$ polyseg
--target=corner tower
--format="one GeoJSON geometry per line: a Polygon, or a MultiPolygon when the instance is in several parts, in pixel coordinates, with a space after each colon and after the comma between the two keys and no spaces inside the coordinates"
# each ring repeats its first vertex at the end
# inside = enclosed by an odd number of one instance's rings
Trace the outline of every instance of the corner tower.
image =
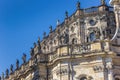
{"type": "MultiPolygon", "coordinates": [[[[114,40],[114,44],[116,45],[120,45],[120,0],[110,0],[110,4],[114,7],[114,11],[116,20],[116,31],[114,36],[112,40],[114,40]]],[[[119,52],[120,52],[120,51],[119,50],[119,52]]]]}

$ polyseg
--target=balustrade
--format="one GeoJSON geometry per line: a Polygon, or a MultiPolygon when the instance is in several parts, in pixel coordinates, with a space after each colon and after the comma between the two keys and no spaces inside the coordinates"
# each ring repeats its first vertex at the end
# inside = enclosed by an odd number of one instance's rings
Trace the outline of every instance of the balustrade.
{"type": "MultiPolygon", "coordinates": [[[[74,55],[79,55],[80,53],[80,55],[84,53],[90,52],[91,46],[92,45],[89,44],[85,45],[73,45],[75,46],[70,45],[66,45],[66,49],[64,49],[68,51],[60,51],[51,55],[48,56],[50,57],[48,57],[50,62],[51,61],[52,61],[58,58],[60,58],[74,55]],[[68,52],[66,53],[60,53],[62,52],[68,52]],[[58,55],[58,53],[59,53],[59,54],[58,55]]],[[[58,49],[59,49],[59,48],[58,47],[58,49]]]]}
{"type": "MultiPolygon", "coordinates": [[[[102,42],[96,42],[94,43],[88,43],[81,45],[80,44],[78,45],[79,44],[73,45],[68,45],[64,46],[65,48],[66,49],[62,49],[63,48],[59,47],[57,48],[57,52],[53,52],[55,53],[48,56],[48,61],[51,61],[49,62],[56,60],[57,59],[66,58],[70,58],[72,56],[77,56],[88,53],[91,54],[89,53],[94,53],[98,52],[99,53],[101,51],[103,51],[103,49],[108,50],[104,48],[102,49],[103,44],[100,43],[102,42]],[[63,50],[61,52],[61,49],[63,50]],[[68,51],[63,51],[66,50],[68,51]]],[[[103,42],[107,44],[109,42],[103,42]]]]}
{"type": "Polygon", "coordinates": [[[88,13],[97,12],[99,11],[99,8],[97,7],[93,7],[85,9],[84,8],[84,13],[88,13]]]}

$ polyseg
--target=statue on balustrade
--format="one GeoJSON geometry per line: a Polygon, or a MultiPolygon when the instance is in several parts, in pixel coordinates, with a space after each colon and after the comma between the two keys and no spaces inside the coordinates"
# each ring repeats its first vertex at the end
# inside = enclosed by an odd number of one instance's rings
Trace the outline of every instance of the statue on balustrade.
{"type": "Polygon", "coordinates": [[[19,60],[17,58],[16,63],[16,69],[19,69],[19,60]]]}
{"type": "Polygon", "coordinates": [[[22,56],[23,64],[27,63],[26,62],[26,55],[27,54],[23,53],[23,58],[22,56]]]}
{"type": "Polygon", "coordinates": [[[10,70],[6,69],[6,77],[10,76],[9,75],[9,71],[10,70]]]}
{"type": "Polygon", "coordinates": [[[10,74],[14,73],[13,72],[13,65],[11,63],[10,70],[10,74]]]}
{"type": "Polygon", "coordinates": [[[40,54],[41,52],[41,47],[40,40],[40,36],[38,39],[38,50],[40,54]]]}
{"type": "Polygon", "coordinates": [[[33,54],[34,56],[34,48],[31,48],[30,54],[32,58],[33,54]]]}
{"type": "Polygon", "coordinates": [[[37,45],[34,41],[34,49],[37,45]]]}
{"type": "Polygon", "coordinates": [[[4,73],[2,71],[2,80],[4,80],[4,73]]]}
{"type": "Polygon", "coordinates": [[[65,12],[66,20],[68,17],[68,11],[65,12]]]}
{"type": "Polygon", "coordinates": [[[43,33],[43,38],[46,38],[46,32],[43,33]]]}
{"type": "Polygon", "coordinates": [[[50,33],[52,32],[52,26],[49,27],[50,33]]]}

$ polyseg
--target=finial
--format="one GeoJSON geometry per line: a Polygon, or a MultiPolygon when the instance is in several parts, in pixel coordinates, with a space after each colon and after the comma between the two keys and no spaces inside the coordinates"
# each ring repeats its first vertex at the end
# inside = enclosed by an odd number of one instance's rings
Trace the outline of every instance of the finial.
{"type": "Polygon", "coordinates": [[[80,2],[78,1],[76,6],[79,11],[80,8],[80,2]]]}
{"type": "Polygon", "coordinates": [[[46,36],[46,32],[43,33],[43,38],[47,37],[46,36]]]}
{"type": "Polygon", "coordinates": [[[60,25],[60,20],[57,20],[57,26],[60,25]]]}
{"type": "Polygon", "coordinates": [[[101,5],[105,5],[105,0],[101,0],[101,5]]]}
{"type": "Polygon", "coordinates": [[[68,18],[68,12],[67,11],[65,12],[66,18],[68,18]]]}
{"type": "Polygon", "coordinates": [[[52,32],[52,26],[49,27],[50,33],[52,32]]]}

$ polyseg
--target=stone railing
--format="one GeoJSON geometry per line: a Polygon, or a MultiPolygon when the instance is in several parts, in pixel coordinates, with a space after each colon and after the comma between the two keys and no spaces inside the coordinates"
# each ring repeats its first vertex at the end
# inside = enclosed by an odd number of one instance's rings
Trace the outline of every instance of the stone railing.
{"type": "Polygon", "coordinates": [[[49,61],[52,61],[58,58],[61,58],[62,57],[74,55],[81,54],[85,53],[90,52],[90,48],[91,48],[90,44],[86,44],[88,45],[72,45],[74,46],[70,45],[67,45],[62,47],[58,47],[57,51],[56,52],[58,53],[55,53],[49,56],[49,61]],[[63,49],[63,47],[64,47],[64,48],[63,49]]]}
{"type": "Polygon", "coordinates": [[[48,61],[51,62],[52,62],[59,59],[68,57],[69,58],[72,56],[77,56],[85,54],[89,54],[98,52],[102,52],[104,49],[104,51],[108,51],[109,49],[109,42],[96,42],[92,43],[88,43],[83,45],[78,44],[76,45],[67,45],[62,47],[58,47],[57,51],[55,51],[57,52],[48,56],[48,61]],[[64,48],[64,49],[61,48],[65,47],[64,48]]]}
{"type": "MultiPolygon", "coordinates": [[[[101,7],[93,7],[89,8],[83,9],[84,13],[88,13],[87,14],[89,13],[100,12],[102,12],[98,9],[101,7]]],[[[108,11],[113,11],[113,7],[107,6],[106,6],[108,9],[108,11]]],[[[107,11],[107,10],[106,9],[106,11],[107,11]]],[[[103,10],[103,12],[104,12],[104,11],[103,10]]]]}
{"type": "Polygon", "coordinates": [[[99,7],[90,7],[92,8],[88,8],[83,10],[85,12],[83,13],[87,13],[98,12],[99,11],[99,7]]]}

